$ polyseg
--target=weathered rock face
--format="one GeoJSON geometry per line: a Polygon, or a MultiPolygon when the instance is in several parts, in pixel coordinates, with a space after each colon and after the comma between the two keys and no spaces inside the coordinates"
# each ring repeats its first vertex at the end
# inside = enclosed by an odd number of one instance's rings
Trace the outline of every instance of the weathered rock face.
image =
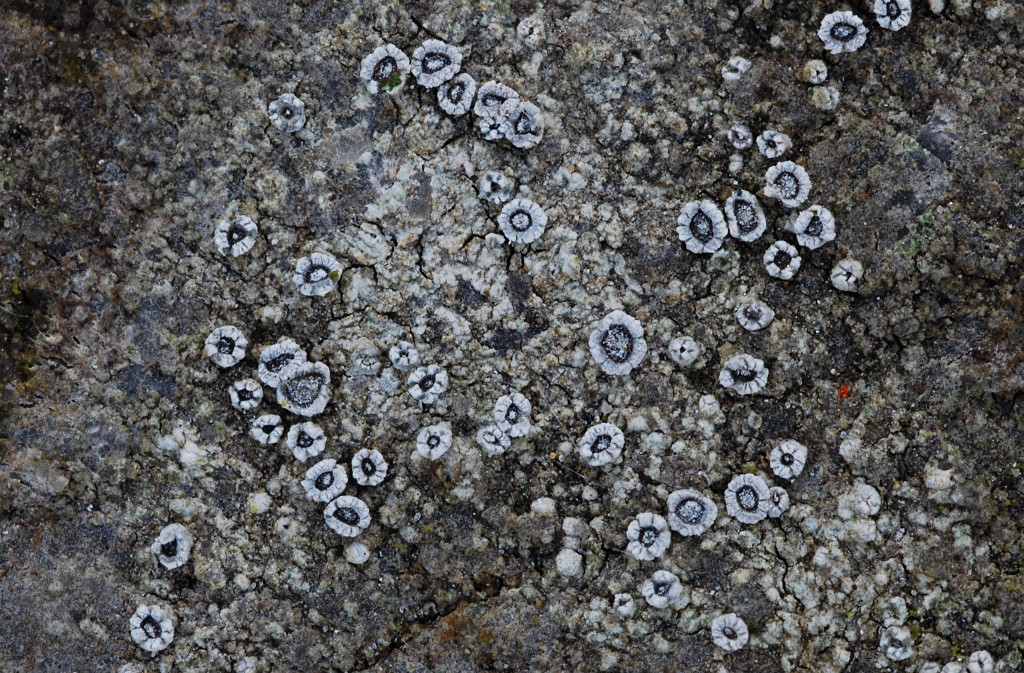
{"type": "MultiPolygon", "coordinates": [[[[852,6],[870,32],[859,51],[829,55],[815,31],[835,7],[814,3],[751,3],[317,2],[9,2],[0,14],[0,671],[651,670],[728,671],[914,671],[989,650],[1000,672],[1023,666],[1024,612],[1019,599],[1024,558],[1024,298],[1024,7],[1004,0],[915,3],[912,22],[897,33],[878,27],[868,3],[852,6]],[[484,139],[476,112],[453,118],[412,75],[374,96],[359,79],[362,59],[388,41],[410,56],[425,39],[454,44],[475,83],[503,82],[541,112],[544,137],[529,150],[484,139]],[[256,375],[260,351],[286,337],[330,371],[326,408],[309,420],[282,408],[266,380],[254,408],[233,408],[229,387],[256,375]],[[711,200],[719,209],[740,189],[758,196],[767,231],[751,243],[727,237],[716,254],[691,254],[675,232],[684,203],[711,200]],[[626,554],[628,525],[644,511],[667,516],[668,495],[693,488],[718,505],[717,521],[699,536],[672,535],[668,551],[650,562],[626,554]],[[388,468],[380,484],[346,481],[352,539],[338,536],[300,482],[314,463],[332,458],[351,476],[354,454],[377,449],[388,468]],[[613,310],[637,319],[647,349],[624,376],[603,373],[587,345],[592,331],[613,310]],[[794,218],[815,203],[835,216],[835,239],[800,253],[792,279],[769,276],[763,254],[778,240],[795,246],[794,218]],[[788,491],[789,509],[750,525],[728,515],[725,490],[740,473],[788,491]],[[791,210],[764,194],[767,169],[785,159],[804,166],[813,184],[806,204],[791,210]],[[158,605],[173,621],[173,641],[152,655],[134,643],[129,621],[140,605],[158,605]],[[762,390],[744,396],[719,384],[724,363],[746,352],[771,372],[762,390]],[[543,209],[541,234],[513,243],[498,225],[503,206],[520,197],[543,209]],[[205,338],[219,325],[236,325],[249,343],[241,363],[222,369],[203,355],[205,338]],[[622,430],[622,454],[606,464],[584,461],[577,442],[601,422],[622,430]],[[772,159],[728,140],[734,123],[787,135],[793,145],[772,159]],[[218,224],[243,215],[257,225],[256,243],[235,257],[215,241],[218,224]],[[158,562],[152,546],[168,523],[183,524],[191,549],[171,571],[158,562]],[[744,620],[750,640],[730,655],[712,642],[711,619],[730,612],[744,620]],[[807,447],[806,466],[791,480],[773,474],[768,455],[786,439],[807,447]],[[682,589],[668,608],[650,607],[640,588],[659,569],[678,577],[682,589]],[[286,447],[288,428],[308,420],[325,436],[322,454],[286,447]],[[304,279],[324,292],[300,292],[295,265],[319,252],[338,264],[304,279]],[[745,330],[735,311],[757,299],[775,313],[764,329],[745,330]],[[267,413],[283,419],[276,444],[261,445],[249,434],[254,419],[267,413]],[[422,427],[451,429],[447,451],[415,451],[422,427]],[[837,291],[831,272],[841,260],[857,260],[864,275],[837,291]],[[519,392],[524,419],[495,418],[495,400],[519,392]],[[804,73],[813,58],[828,65],[823,83],[804,73]],[[500,423],[529,429],[506,437],[500,423]]],[[[533,109],[518,107],[518,130],[535,139],[533,109]]]]}

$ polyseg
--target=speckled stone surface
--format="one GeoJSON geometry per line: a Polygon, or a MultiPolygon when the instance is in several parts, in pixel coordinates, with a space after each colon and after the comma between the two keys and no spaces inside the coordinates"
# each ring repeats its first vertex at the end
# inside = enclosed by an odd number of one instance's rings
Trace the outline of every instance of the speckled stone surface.
{"type": "Polygon", "coordinates": [[[25,672],[674,671],[721,673],[925,671],[988,650],[999,673],[1024,668],[1024,71],[1024,6],[1011,0],[916,1],[910,25],[897,33],[880,29],[867,2],[467,2],[14,0],[0,10],[0,670],[25,672]],[[393,93],[370,95],[358,77],[362,58],[387,41],[411,53],[429,37],[454,44],[475,81],[502,80],[541,109],[545,138],[529,151],[482,139],[472,115],[450,118],[411,77],[393,93]],[[281,410],[269,385],[255,410],[233,409],[228,391],[234,381],[256,377],[257,353],[286,336],[332,370],[323,455],[301,464],[284,444],[261,446],[248,433],[255,416],[279,413],[288,427],[305,419],[281,410]],[[765,171],[777,160],[731,146],[726,133],[737,122],[792,138],[786,158],[805,167],[814,183],[809,200],[836,216],[836,240],[807,251],[792,281],[769,277],[761,257],[776,239],[795,244],[791,211],[763,194],[765,171]],[[381,451],[390,470],[379,486],[346,485],[369,509],[373,521],[354,541],[332,532],[300,483],[311,465],[328,457],[345,466],[362,447],[381,451]],[[720,206],[741,188],[758,195],[768,220],[767,234],[749,244],[728,237],[717,255],[691,255],[674,230],[683,203],[708,199],[720,206]],[[667,494],[687,487],[706,493],[719,507],[715,526],[698,537],[674,535],[663,557],[641,562],[626,552],[628,524],[641,512],[666,514],[667,494]],[[629,376],[605,375],[587,348],[591,329],[615,309],[639,319],[649,351],[629,376]],[[496,225],[501,206],[477,194],[485,172],[498,171],[549,216],[543,236],[529,244],[509,244],[496,225]],[[725,511],[725,486],[745,472],[787,489],[792,504],[781,516],[744,526],[725,511]],[[475,440],[499,397],[518,391],[531,402],[530,431],[499,455],[487,455],[475,440]],[[448,373],[449,389],[432,405],[414,401],[387,351],[401,340],[448,373]],[[833,57],[815,34],[823,15],[840,8],[856,11],[870,31],[863,49],[833,57]],[[338,288],[321,297],[301,295],[292,278],[297,260],[322,250],[341,262],[338,288]],[[139,605],[161,605],[173,618],[170,647],[151,655],[134,643],[128,622],[139,605]],[[742,397],[718,384],[723,362],[743,352],[764,360],[771,377],[762,392],[742,397]],[[626,433],[622,456],[607,466],[588,466],[575,447],[589,426],[612,422],[626,433]],[[250,342],[244,361],[224,370],[202,355],[206,336],[218,325],[236,325],[250,342]],[[213,243],[217,223],[242,214],[260,230],[252,251],[228,258],[213,243]],[[169,523],[182,523],[195,539],[187,563],[168,571],[151,548],[169,523]],[[683,585],[676,604],[658,610],[645,603],[640,587],[657,569],[673,572],[683,585]],[[731,611],[746,621],[751,639],[735,653],[713,645],[710,620],[731,611]],[[807,466],[791,481],[774,476],[767,457],[787,438],[807,446],[807,466]],[[292,135],[271,124],[267,105],[287,92],[304,102],[305,127],[292,135]],[[434,462],[414,451],[420,428],[441,422],[452,429],[453,446],[434,462]],[[767,328],[748,332],[735,318],[736,307],[754,298],[776,312],[767,328]],[[847,256],[863,263],[864,276],[850,293],[834,289],[829,274],[847,256]],[[687,367],[670,359],[668,343],[685,334],[702,350],[687,367]],[[812,58],[827,64],[826,91],[800,74],[812,58]],[[734,55],[751,64],[734,82],[721,75],[734,55]],[[612,604],[617,593],[631,594],[636,610],[624,617],[612,604]]]}

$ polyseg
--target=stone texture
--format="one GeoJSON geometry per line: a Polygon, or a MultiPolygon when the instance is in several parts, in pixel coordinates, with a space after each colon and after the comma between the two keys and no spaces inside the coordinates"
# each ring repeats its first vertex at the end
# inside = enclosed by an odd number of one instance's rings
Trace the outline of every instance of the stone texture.
{"type": "Polygon", "coordinates": [[[16,671],[279,671],[550,670],[907,671],[989,650],[1003,673],[1022,667],[1024,332],[1024,79],[1021,72],[1024,7],[1004,0],[917,4],[911,26],[895,34],[878,28],[863,2],[853,6],[871,29],[857,53],[829,56],[813,33],[830,6],[821,3],[497,2],[183,2],[48,0],[0,7],[0,669],[16,671]],[[254,412],[232,410],[227,391],[232,381],[255,375],[257,352],[287,335],[332,370],[332,401],[318,421],[329,438],[324,456],[345,464],[360,447],[380,449],[391,465],[381,486],[347,488],[371,506],[367,563],[355,566],[299,485],[304,469],[283,445],[260,447],[247,434],[252,417],[279,411],[269,394],[254,412]],[[358,79],[359,61],[385,40],[411,51],[431,36],[456,44],[476,81],[501,80],[539,106],[548,122],[544,140],[529,152],[482,140],[471,117],[448,118],[412,80],[393,96],[370,96],[358,79]],[[791,240],[787,211],[761,193],[768,160],[749,148],[732,174],[727,130],[736,122],[786,133],[814,183],[810,198],[836,215],[837,240],[810,252],[789,283],[767,277],[760,259],[773,240],[791,240]],[[758,192],[769,222],[767,235],[748,245],[728,238],[720,256],[691,255],[674,234],[677,211],[689,200],[725,201],[735,188],[758,192]],[[789,437],[809,447],[808,465],[787,488],[793,505],[780,519],[743,527],[725,515],[722,494],[734,474],[769,471],[770,447],[789,437]],[[721,510],[716,526],[699,538],[676,537],[663,559],[641,563],[625,553],[627,523],[641,511],[663,512],[667,493],[688,486],[710,494],[721,510]],[[642,321],[650,352],[630,377],[606,377],[590,358],[586,340],[597,320],[618,308],[642,321]],[[508,246],[495,224],[501,206],[478,199],[479,177],[499,170],[550,215],[546,233],[530,246],[508,246]],[[499,396],[517,389],[531,401],[533,431],[499,456],[485,457],[474,442],[499,396]],[[422,363],[443,366],[450,390],[432,406],[417,405],[384,354],[401,339],[415,343],[422,363]],[[132,643],[127,621],[140,603],[165,605],[175,617],[175,641],[152,658],[132,643]],[[303,298],[291,280],[296,260],[319,249],[335,255],[344,267],[337,292],[303,298]],[[763,394],[739,398],[717,385],[721,362],[743,351],[764,359],[772,374],[763,394]],[[589,426],[607,420],[627,432],[622,460],[604,469],[586,466],[573,447],[589,426]],[[246,360],[223,371],[201,355],[205,337],[222,323],[240,326],[251,344],[246,360]],[[149,545],[168,522],[185,523],[196,538],[189,564],[170,572],[155,563],[149,545]],[[252,216],[261,234],[250,253],[227,259],[212,244],[216,223],[234,213],[252,216]],[[655,611],[640,598],[640,584],[659,568],[680,576],[687,604],[655,611]],[[751,642],[727,657],[710,642],[710,619],[728,611],[742,616],[751,642]],[[822,112],[797,75],[809,59],[825,60],[840,105],[822,112]],[[412,456],[418,429],[441,421],[453,428],[453,449],[433,463],[412,456]],[[305,102],[306,126],[293,136],[272,127],[266,105],[285,92],[305,102]],[[738,303],[754,295],[777,312],[770,328],[750,334],[732,316],[738,303]],[[885,628],[909,627],[914,657],[891,662],[878,647],[885,628]],[[828,274],[847,255],[865,264],[856,293],[835,292],[828,274]],[[685,371],[668,358],[667,343],[687,333],[705,352],[685,371]],[[873,517],[848,505],[859,481],[878,489],[883,505],[873,517]],[[560,576],[554,559],[567,546],[584,558],[581,578],[560,576]],[[751,70],[728,84],[719,72],[733,55],[749,59],[751,70]],[[637,612],[624,619],[611,606],[622,592],[633,595],[637,612]],[[530,512],[538,497],[555,500],[555,517],[530,512]],[[584,534],[563,532],[566,516],[588,523],[584,534]],[[365,367],[366,352],[380,352],[381,367],[365,367]],[[528,16],[532,45],[516,36],[528,16]]]}

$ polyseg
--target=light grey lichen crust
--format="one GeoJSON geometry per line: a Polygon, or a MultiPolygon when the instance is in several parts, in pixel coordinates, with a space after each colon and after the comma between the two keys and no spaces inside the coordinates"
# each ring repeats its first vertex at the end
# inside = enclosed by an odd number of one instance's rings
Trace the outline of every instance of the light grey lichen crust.
{"type": "Polygon", "coordinates": [[[1024,623],[1015,600],[1024,531],[1014,516],[1024,373],[1017,357],[1022,258],[1020,29],[1024,6],[1009,0],[833,3],[706,3],[340,2],[170,3],[69,1],[9,6],[0,28],[0,525],[0,671],[370,671],[429,670],[783,672],[1006,673],[1024,668],[1024,623]],[[836,51],[817,35],[824,16],[835,13],[836,51]]]}

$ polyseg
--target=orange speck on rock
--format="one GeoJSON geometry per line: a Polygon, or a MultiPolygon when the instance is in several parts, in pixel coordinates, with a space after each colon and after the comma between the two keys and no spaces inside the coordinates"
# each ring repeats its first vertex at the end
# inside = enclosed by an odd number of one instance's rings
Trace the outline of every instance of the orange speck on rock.
{"type": "Polygon", "coordinates": [[[851,389],[851,386],[848,384],[843,384],[837,388],[837,393],[840,399],[845,399],[849,397],[851,389]]]}

